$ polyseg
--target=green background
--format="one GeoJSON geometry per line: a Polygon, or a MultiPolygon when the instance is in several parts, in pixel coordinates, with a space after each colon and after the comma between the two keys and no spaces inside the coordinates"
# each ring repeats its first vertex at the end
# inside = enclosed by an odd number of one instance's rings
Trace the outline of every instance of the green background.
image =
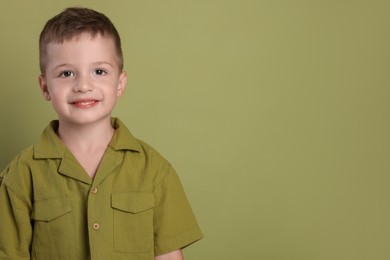
{"type": "Polygon", "coordinates": [[[245,0],[87,1],[37,1],[5,0],[0,2],[0,77],[1,81],[0,94],[0,168],[4,167],[20,150],[36,142],[42,130],[55,115],[50,105],[41,98],[37,82],[38,68],[38,35],[47,20],[68,6],[77,5],[91,7],[107,14],[117,27],[122,37],[126,71],[130,74],[126,94],[120,100],[114,114],[122,119],[136,136],[148,142],[163,154],[177,169],[205,235],[204,239],[185,250],[186,259],[215,260],[259,259],[274,260],[390,260],[390,121],[390,1],[373,1],[245,0]]]}

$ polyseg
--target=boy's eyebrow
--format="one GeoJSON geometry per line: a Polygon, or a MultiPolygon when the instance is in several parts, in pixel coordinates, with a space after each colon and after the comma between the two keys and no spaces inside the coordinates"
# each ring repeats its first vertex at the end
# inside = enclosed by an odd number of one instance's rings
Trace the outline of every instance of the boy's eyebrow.
{"type": "Polygon", "coordinates": [[[103,62],[96,62],[92,64],[96,66],[99,65],[107,65],[111,67],[114,67],[114,65],[108,62],[107,62],[101,61],[103,62]]]}
{"type": "Polygon", "coordinates": [[[52,70],[53,71],[57,70],[58,68],[65,67],[69,67],[73,65],[67,63],[63,63],[63,64],[56,65],[52,70]]]}
{"type": "MultiPolygon", "coordinates": [[[[100,62],[96,62],[92,63],[93,66],[106,65],[111,66],[109,67],[114,67],[114,65],[108,62],[98,61],[100,62]]],[[[64,67],[72,67],[73,65],[68,63],[65,63],[57,65],[51,70],[54,71],[59,68],[64,67]]]]}

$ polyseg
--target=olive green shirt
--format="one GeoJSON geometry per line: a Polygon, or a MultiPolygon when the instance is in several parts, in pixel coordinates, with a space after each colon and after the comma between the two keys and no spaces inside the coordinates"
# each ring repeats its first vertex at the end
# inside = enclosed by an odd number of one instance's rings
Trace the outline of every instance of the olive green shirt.
{"type": "Polygon", "coordinates": [[[120,259],[133,260],[154,260],[154,256],[170,252],[184,247],[202,238],[202,234],[188,202],[179,179],[171,165],[155,150],[143,142],[133,137],[122,122],[114,117],[112,121],[115,128],[115,133],[105,152],[94,179],[90,178],[78,162],[57,136],[55,132],[58,127],[58,121],[53,121],[45,130],[38,144],[27,149],[18,155],[0,175],[0,259],[44,259],[51,260],[60,259],[71,260],[75,259],[110,260],[120,259]]]}

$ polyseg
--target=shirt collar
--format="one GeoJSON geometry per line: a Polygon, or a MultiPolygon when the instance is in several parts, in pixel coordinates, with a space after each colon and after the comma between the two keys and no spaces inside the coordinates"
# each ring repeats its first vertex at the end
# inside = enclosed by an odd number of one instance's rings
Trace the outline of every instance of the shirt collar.
{"type": "Polygon", "coordinates": [[[111,121],[114,128],[116,129],[114,134],[108,146],[114,149],[115,150],[130,150],[138,152],[140,152],[142,149],[138,139],[137,139],[133,136],[125,125],[120,119],[116,118],[112,118],[111,121]]]}
{"type": "MultiPolygon", "coordinates": [[[[64,154],[67,149],[60,139],[58,137],[56,133],[59,124],[58,120],[53,120],[45,129],[42,134],[38,143],[34,147],[34,158],[38,159],[53,158],[63,158],[64,154]]],[[[115,129],[115,132],[108,146],[117,151],[120,150],[129,150],[139,152],[141,151],[141,146],[139,142],[130,132],[127,128],[122,121],[117,118],[112,118],[111,121],[112,124],[115,129]]]]}

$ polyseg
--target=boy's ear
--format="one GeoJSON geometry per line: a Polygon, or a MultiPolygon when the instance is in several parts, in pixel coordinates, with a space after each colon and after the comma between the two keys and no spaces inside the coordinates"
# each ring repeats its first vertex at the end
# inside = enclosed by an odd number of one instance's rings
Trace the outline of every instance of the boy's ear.
{"type": "Polygon", "coordinates": [[[119,79],[117,91],[117,97],[121,97],[124,93],[126,87],[127,81],[127,73],[124,71],[123,70],[119,77],[119,79]]]}
{"type": "Polygon", "coordinates": [[[38,78],[39,85],[42,93],[42,97],[43,96],[45,100],[50,101],[51,99],[46,82],[46,81],[43,75],[41,73],[38,78]]]}

